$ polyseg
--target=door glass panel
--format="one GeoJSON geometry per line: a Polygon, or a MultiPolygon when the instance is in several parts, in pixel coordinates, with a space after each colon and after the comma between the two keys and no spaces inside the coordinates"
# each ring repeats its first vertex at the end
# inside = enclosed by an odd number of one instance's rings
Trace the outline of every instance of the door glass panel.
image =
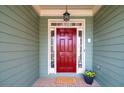
{"type": "Polygon", "coordinates": [[[55,63],[54,54],[54,42],[55,38],[54,34],[54,30],[52,30],[51,33],[51,68],[54,68],[54,61],[55,63]]]}

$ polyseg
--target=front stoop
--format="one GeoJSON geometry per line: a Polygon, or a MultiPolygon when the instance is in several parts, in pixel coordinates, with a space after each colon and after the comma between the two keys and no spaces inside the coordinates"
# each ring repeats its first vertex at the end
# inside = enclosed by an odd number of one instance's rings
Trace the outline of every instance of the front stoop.
{"type": "Polygon", "coordinates": [[[78,81],[74,84],[60,84],[56,83],[56,78],[41,78],[37,80],[33,85],[33,87],[100,87],[100,85],[94,80],[93,84],[91,85],[86,84],[84,80],[81,78],[76,78],[77,80],[78,81]]]}

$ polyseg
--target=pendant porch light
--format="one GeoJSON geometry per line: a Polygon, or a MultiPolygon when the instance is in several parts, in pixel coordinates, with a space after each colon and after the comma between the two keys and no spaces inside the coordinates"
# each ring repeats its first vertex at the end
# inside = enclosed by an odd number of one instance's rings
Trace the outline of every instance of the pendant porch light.
{"type": "Polygon", "coordinates": [[[70,13],[68,13],[67,8],[67,4],[66,6],[66,10],[64,14],[63,15],[63,20],[66,22],[70,20],[70,13]]]}

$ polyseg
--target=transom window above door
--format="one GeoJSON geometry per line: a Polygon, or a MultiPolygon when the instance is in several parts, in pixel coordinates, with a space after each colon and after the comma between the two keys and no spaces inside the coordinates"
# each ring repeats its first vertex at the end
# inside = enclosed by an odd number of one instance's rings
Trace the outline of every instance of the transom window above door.
{"type": "Polygon", "coordinates": [[[72,22],[65,22],[61,23],[51,23],[51,26],[84,26],[84,24],[79,22],[76,23],[72,22]]]}

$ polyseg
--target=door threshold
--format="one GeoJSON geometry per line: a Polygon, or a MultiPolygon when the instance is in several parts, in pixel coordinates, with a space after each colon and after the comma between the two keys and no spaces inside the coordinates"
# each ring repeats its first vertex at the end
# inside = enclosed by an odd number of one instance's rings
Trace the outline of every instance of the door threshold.
{"type": "Polygon", "coordinates": [[[65,76],[76,77],[77,75],[77,73],[56,73],[56,76],[65,76]]]}

